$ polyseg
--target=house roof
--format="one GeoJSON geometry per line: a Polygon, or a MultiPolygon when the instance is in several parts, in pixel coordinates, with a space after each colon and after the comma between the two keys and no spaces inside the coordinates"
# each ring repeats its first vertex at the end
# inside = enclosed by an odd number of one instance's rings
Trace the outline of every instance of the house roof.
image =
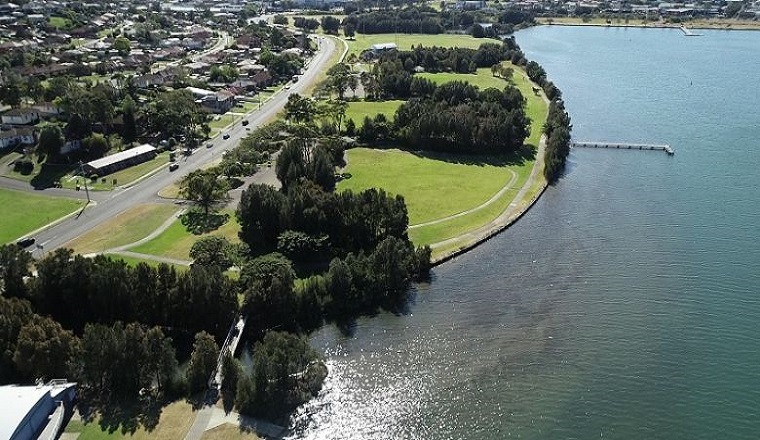
{"type": "Polygon", "coordinates": [[[95,169],[100,169],[110,165],[124,161],[156,150],[156,148],[149,144],[144,144],[112,155],[110,155],[87,163],[87,165],[95,169]]]}
{"type": "Polygon", "coordinates": [[[36,110],[31,109],[27,108],[15,108],[17,109],[12,109],[2,114],[2,116],[21,116],[26,115],[32,113],[37,113],[36,110]]]}

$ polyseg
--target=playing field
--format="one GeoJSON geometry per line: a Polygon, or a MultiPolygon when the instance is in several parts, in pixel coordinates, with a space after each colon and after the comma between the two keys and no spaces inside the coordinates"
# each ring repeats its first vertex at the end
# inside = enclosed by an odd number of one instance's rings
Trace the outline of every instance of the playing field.
{"type": "Polygon", "coordinates": [[[84,201],[63,198],[51,197],[35,194],[5,189],[0,189],[0,204],[3,212],[2,227],[0,227],[0,244],[12,242],[25,235],[74,211],[83,206],[84,201]]]}

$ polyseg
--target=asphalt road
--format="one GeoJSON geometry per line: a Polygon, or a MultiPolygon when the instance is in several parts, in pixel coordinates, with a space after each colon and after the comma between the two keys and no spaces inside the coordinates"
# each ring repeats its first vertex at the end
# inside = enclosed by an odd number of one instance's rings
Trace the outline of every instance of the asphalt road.
{"type": "MultiPolygon", "coordinates": [[[[39,259],[43,254],[59,247],[128,209],[137,205],[155,200],[159,191],[182,178],[191,172],[219,158],[224,151],[234,148],[248,132],[239,122],[195,150],[191,156],[180,156],[178,169],[172,173],[167,167],[162,168],[156,173],[130,186],[107,192],[90,193],[97,202],[88,206],[77,215],[67,218],[61,222],[35,235],[37,247],[32,254],[39,259]],[[209,142],[213,144],[212,149],[204,146],[209,142]],[[229,139],[222,139],[225,134],[229,134],[229,139]]],[[[249,121],[248,127],[253,130],[276,116],[287,101],[289,94],[303,92],[315,81],[320,72],[327,69],[330,56],[335,48],[335,42],[328,38],[316,36],[319,43],[319,48],[300,77],[298,82],[276,94],[258,110],[245,118],[249,121]]],[[[0,187],[8,184],[8,180],[0,180],[0,187]]]]}

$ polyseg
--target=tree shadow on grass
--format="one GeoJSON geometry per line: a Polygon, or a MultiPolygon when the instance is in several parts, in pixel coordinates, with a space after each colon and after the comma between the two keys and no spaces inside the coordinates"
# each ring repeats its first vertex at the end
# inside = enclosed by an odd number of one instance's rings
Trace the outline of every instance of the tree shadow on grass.
{"type": "Polygon", "coordinates": [[[170,402],[168,402],[151,395],[132,400],[116,400],[101,396],[89,396],[85,394],[78,399],[77,407],[84,423],[91,423],[95,421],[96,416],[100,416],[98,423],[100,429],[109,433],[119,432],[124,435],[133,434],[141,427],[149,432],[155,429],[158,424],[163,407],[170,402]]]}
{"type": "Polygon", "coordinates": [[[449,163],[482,166],[490,165],[499,167],[504,166],[519,166],[535,159],[537,151],[537,146],[530,144],[524,144],[521,148],[514,152],[505,154],[503,153],[495,153],[491,155],[473,155],[423,150],[406,150],[418,157],[428,159],[441,161],[449,163]]]}
{"type": "Polygon", "coordinates": [[[41,166],[40,171],[31,179],[30,183],[34,188],[39,190],[53,187],[66,175],[74,168],[68,165],[54,165],[43,163],[41,166]]]}
{"type": "Polygon", "coordinates": [[[181,223],[187,230],[195,235],[201,235],[216,230],[229,221],[229,214],[225,213],[224,214],[211,212],[207,214],[203,212],[194,210],[188,212],[181,216],[181,223]]]}

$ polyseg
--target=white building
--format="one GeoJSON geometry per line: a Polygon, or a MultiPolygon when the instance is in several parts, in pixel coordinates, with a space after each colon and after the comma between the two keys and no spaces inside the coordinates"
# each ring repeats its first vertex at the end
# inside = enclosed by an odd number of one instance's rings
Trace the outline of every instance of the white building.
{"type": "Polygon", "coordinates": [[[55,380],[45,385],[31,386],[18,386],[10,385],[0,386],[0,438],[11,440],[55,439],[61,427],[66,409],[70,409],[71,403],[75,396],[75,384],[60,380],[55,380]]]}
{"type": "Polygon", "coordinates": [[[24,109],[12,109],[6,112],[0,117],[3,124],[19,125],[23,125],[35,123],[39,121],[40,116],[38,111],[33,109],[26,108],[24,109]]]}

